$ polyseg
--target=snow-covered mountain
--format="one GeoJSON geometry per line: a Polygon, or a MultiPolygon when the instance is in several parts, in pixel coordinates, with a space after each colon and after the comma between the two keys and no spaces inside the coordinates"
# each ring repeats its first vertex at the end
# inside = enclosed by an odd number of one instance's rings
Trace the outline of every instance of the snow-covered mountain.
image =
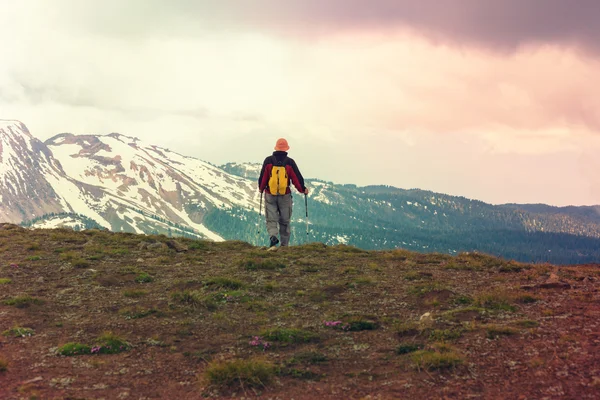
{"type": "Polygon", "coordinates": [[[63,182],[70,190],[72,185],[62,169],[61,165],[53,156],[51,151],[40,141],[32,136],[24,124],[18,121],[0,120],[0,221],[14,222],[18,223],[26,219],[46,214],[65,211],[69,209],[63,198],[55,189],[59,181],[63,182]]]}
{"type": "Polygon", "coordinates": [[[0,219],[11,222],[38,219],[34,222],[41,226],[48,226],[49,218],[60,224],[62,219],[55,214],[79,214],[91,219],[100,226],[116,231],[128,231],[144,233],[172,231],[178,233],[218,240],[223,238],[203,225],[203,219],[207,212],[214,208],[242,207],[248,209],[259,208],[255,182],[228,173],[205,162],[178,154],[156,146],[146,145],[137,139],[114,133],[106,136],[59,134],[43,143],[33,137],[22,123],[4,120],[0,126],[2,137],[0,155],[3,168],[0,177],[3,195],[0,219]]]}

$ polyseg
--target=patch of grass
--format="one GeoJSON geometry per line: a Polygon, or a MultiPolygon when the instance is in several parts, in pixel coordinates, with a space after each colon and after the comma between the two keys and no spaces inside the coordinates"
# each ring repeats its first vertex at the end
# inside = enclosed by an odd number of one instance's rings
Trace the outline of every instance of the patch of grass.
{"type": "Polygon", "coordinates": [[[476,252],[461,253],[456,256],[456,261],[464,263],[468,265],[473,265],[476,269],[483,268],[488,268],[499,267],[505,264],[505,261],[497,257],[482,253],[476,252]]]}
{"type": "Polygon", "coordinates": [[[153,282],[154,278],[152,276],[145,272],[141,272],[135,279],[136,282],[139,283],[148,283],[153,282]]]}
{"type": "Polygon", "coordinates": [[[263,289],[268,292],[272,292],[279,288],[280,287],[278,283],[274,281],[269,281],[271,282],[268,282],[263,285],[263,289]]]}
{"type": "Polygon", "coordinates": [[[13,281],[9,278],[0,278],[0,285],[9,284],[13,281]]]}
{"type": "Polygon", "coordinates": [[[500,271],[498,272],[509,273],[513,273],[522,271],[526,267],[522,264],[517,263],[512,261],[508,263],[500,266],[498,270],[500,271]]]}
{"type": "Polygon", "coordinates": [[[208,245],[206,241],[201,241],[195,240],[187,244],[189,250],[204,250],[208,248],[208,245]]]}
{"type": "Polygon", "coordinates": [[[146,309],[134,307],[132,308],[127,308],[123,309],[118,312],[126,318],[124,319],[137,319],[146,317],[150,315],[158,313],[158,310],[154,309],[155,308],[147,309],[146,309]]]}
{"type": "Polygon", "coordinates": [[[479,269],[476,265],[468,263],[463,263],[457,262],[453,260],[444,266],[444,269],[453,270],[462,270],[471,271],[479,269]]]}
{"type": "Polygon", "coordinates": [[[45,304],[43,300],[32,297],[28,295],[21,295],[5,300],[4,303],[6,305],[14,306],[18,308],[24,308],[28,307],[33,304],[34,305],[40,305],[45,304]]]}
{"type": "Polygon", "coordinates": [[[314,372],[306,369],[290,368],[282,368],[278,370],[278,375],[291,377],[296,379],[309,380],[319,380],[323,375],[314,372]]]}
{"type": "Polygon", "coordinates": [[[393,327],[394,331],[400,336],[411,336],[416,335],[420,333],[420,328],[418,324],[418,323],[410,321],[410,322],[395,323],[393,327]]]}
{"type": "Polygon", "coordinates": [[[519,333],[516,329],[509,327],[494,324],[490,324],[483,327],[486,329],[487,338],[491,339],[495,339],[501,336],[508,336],[513,335],[519,333]]]}
{"type": "Polygon", "coordinates": [[[139,274],[144,273],[138,267],[134,266],[131,266],[127,265],[129,266],[124,266],[119,269],[118,272],[122,275],[135,274],[139,274]]]}
{"type": "Polygon", "coordinates": [[[401,343],[395,350],[396,354],[407,354],[415,352],[424,348],[424,345],[421,343],[401,343]]]}
{"type": "Polygon", "coordinates": [[[407,292],[412,295],[422,296],[433,291],[437,291],[448,290],[448,287],[438,282],[431,282],[418,284],[408,288],[407,292]]]}
{"type": "Polygon", "coordinates": [[[473,319],[477,319],[481,314],[485,313],[486,310],[482,308],[471,306],[473,307],[456,308],[458,309],[448,310],[441,315],[446,319],[453,321],[460,320],[473,319]]]}
{"type": "Polygon", "coordinates": [[[500,290],[496,290],[494,291],[481,293],[475,297],[474,302],[477,306],[491,310],[497,310],[513,312],[517,309],[512,303],[514,301],[514,297],[506,291],[500,290]]]}
{"type": "Polygon", "coordinates": [[[353,331],[374,330],[378,328],[378,324],[374,321],[365,318],[361,316],[355,316],[348,319],[342,326],[344,330],[353,331]]]}
{"type": "Polygon", "coordinates": [[[236,279],[225,277],[214,277],[204,282],[205,285],[217,288],[236,289],[240,289],[246,286],[242,281],[236,279]]]}
{"type": "Polygon", "coordinates": [[[22,327],[15,326],[7,330],[2,333],[4,336],[15,337],[28,337],[34,335],[34,330],[30,328],[22,327]]]}
{"type": "Polygon", "coordinates": [[[308,352],[301,352],[297,353],[289,360],[287,362],[288,365],[303,364],[318,364],[323,363],[328,361],[327,356],[321,353],[317,352],[310,351],[308,352]]]}
{"type": "Polygon", "coordinates": [[[88,268],[90,265],[90,263],[86,260],[79,258],[71,260],[71,264],[72,264],[74,268],[88,268]]]}
{"type": "Polygon", "coordinates": [[[344,267],[340,269],[340,273],[342,274],[349,275],[354,275],[359,273],[359,270],[355,267],[344,267]]]}
{"type": "Polygon", "coordinates": [[[95,347],[91,349],[92,352],[100,354],[115,354],[130,350],[132,346],[119,336],[110,332],[105,332],[97,338],[97,343],[95,347]],[[97,349],[97,351],[93,351],[93,350],[97,349]]]}
{"type": "Polygon", "coordinates": [[[28,261],[37,261],[41,260],[41,257],[36,255],[37,256],[30,256],[25,259],[28,261]]]}
{"type": "Polygon", "coordinates": [[[442,344],[436,344],[430,349],[419,350],[411,353],[411,359],[418,369],[443,369],[452,368],[461,364],[464,362],[464,357],[457,352],[453,347],[442,344]]]}
{"type": "Polygon", "coordinates": [[[429,340],[436,341],[448,341],[455,340],[461,337],[463,333],[463,330],[458,328],[459,329],[436,329],[431,331],[429,335],[429,340]]]}
{"type": "Polygon", "coordinates": [[[117,256],[124,255],[128,255],[130,252],[130,250],[126,248],[114,248],[107,251],[108,254],[117,256]]]}
{"type": "Polygon", "coordinates": [[[461,296],[457,296],[454,300],[454,303],[460,305],[469,305],[473,303],[474,299],[471,297],[467,295],[459,295],[461,296]]]}
{"type": "Polygon", "coordinates": [[[266,259],[262,260],[258,259],[246,259],[241,262],[242,267],[248,270],[276,270],[286,268],[285,264],[279,261],[272,259],[266,259]]]}
{"type": "Polygon", "coordinates": [[[394,250],[387,252],[384,253],[384,257],[389,259],[401,261],[409,259],[415,256],[416,253],[411,252],[411,251],[404,249],[394,249],[394,250]]]}
{"type": "Polygon", "coordinates": [[[26,248],[26,249],[30,251],[35,251],[40,250],[41,247],[39,243],[35,242],[28,244],[26,248]]]}
{"type": "Polygon", "coordinates": [[[284,344],[291,344],[304,343],[315,342],[319,340],[319,335],[315,333],[308,331],[300,329],[286,328],[276,328],[270,330],[264,331],[260,336],[269,341],[278,342],[284,344]]]}
{"type": "Polygon", "coordinates": [[[432,278],[432,274],[427,272],[419,271],[410,271],[403,275],[404,279],[409,281],[422,280],[427,280],[432,278]]]}
{"type": "Polygon", "coordinates": [[[524,294],[522,295],[518,295],[515,300],[519,303],[526,304],[531,304],[536,302],[540,299],[538,297],[528,294],[524,294]]]}
{"type": "Polygon", "coordinates": [[[179,291],[172,292],[170,296],[172,300],[177,302],[186,304],[194,307],[199,306],[203,304],[204,296],[202,292],[195,290],[183,290],[179,291]]]}
{"type": "Polygon", "coordinates": [[[78,254],[76,252],[72,251],[67,251],[69,252],[62,252],[60,255],[61,260],[67,261],[71,261],[78,258],[78,254]]]}
{"type": "Polygon", "coordinates": [[[74,342],[70,342],[58,348],[57,353],[64,356],[71,356],[87,354],[91,354],[91,347],[87,345],[79,343],[74,342]]]}
{"type": "Polygon", "coordinates": [[[357,285],[370,285],[375,283],[375,282],[372,278],[368,277],[360,277],[356,279],[355,278],[354,283],[357,285]]]}
{"type": "Polygon", "coordinates": [[[516,325],[522,328],[535,328],[539,326],[539,324],[537,321],[529,320],[520,320],[512,322],[516,325]]]}
{"type": "Polygon", "coordinates": [[[148,294],[149,293],[145,290],[138,290],[134,289],[134,290],[129,289],[123,291],[123,295],[124,297],[133,298],[139,298],[144,296],[148,294]]]}
{"type": "Polygon", "coordinates": [[[326,292],[320,289],[316,289],[309,292],[308,295],[309,300],[313,302],[322,302],[328,299],[326,298],[328,297],[326,292]]]}
{"type": "Polygon", "coordinates": [[[209,363],[204,372],[204,377],[209,384],[218,388],[234,390],[238,389],[264,387],[269,384],[276,374],[276,367],[271,363],[262,359],[251,359],[247,360],[239,359],[238,360],[220,361],[214,361],[209,363]]]}

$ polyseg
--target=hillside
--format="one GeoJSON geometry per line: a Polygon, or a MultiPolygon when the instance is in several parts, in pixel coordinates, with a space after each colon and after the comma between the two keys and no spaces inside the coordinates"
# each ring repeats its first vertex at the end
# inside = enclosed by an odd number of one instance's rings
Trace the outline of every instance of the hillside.
{"type": "Polygon", "coordinates": [[[421,254],[404,250],[366,251],[344,245],[326,246],[317,242],[269,252],[239,241],[217,242],[92,230],[27,230],[11,224],[0,224],[0,327],[0,398],[258,398],[330,399],[389,398],[500,398],[507,399],[552,398],[593,399],[600,386],[598,347],[600,339],[599,265],[561,267],[523,264],[474,253],[457,255],[421,254]]]}

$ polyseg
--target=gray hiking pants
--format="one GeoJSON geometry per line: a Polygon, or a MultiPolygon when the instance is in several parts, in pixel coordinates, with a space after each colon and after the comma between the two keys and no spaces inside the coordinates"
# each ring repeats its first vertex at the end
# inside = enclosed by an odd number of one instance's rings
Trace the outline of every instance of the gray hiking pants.
{"type": "Polygon", "coordinates": [[[269,235],[277,237],[279,232],[279,237],[281,246],[288,246],[291,234],[290,221],[292,213],[292,207],[293,203],[291,194],[275,196],[265,192],[265,210],[267,231],[269,235]]]}

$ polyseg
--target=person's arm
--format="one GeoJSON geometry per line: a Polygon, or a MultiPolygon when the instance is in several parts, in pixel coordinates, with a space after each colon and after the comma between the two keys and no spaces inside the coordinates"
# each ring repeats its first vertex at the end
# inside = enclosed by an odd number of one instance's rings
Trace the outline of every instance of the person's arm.
{"type": "Polygon", "coordinates": [[[258,182],[258,186],[259,192],[263,192],[265,190],[267,183],[267,178],[269,174],[267,172],[270,157],[268,157],[264,160],[263,164],[259,177],[258,182]]]}
{"type": "Polygon", "coordinates": [[[303,176],[302,175],[294,160],[290,159],[288,174],[297,190],[301,193],[308,194],[308,190],[305,185],[303,176]]]}

